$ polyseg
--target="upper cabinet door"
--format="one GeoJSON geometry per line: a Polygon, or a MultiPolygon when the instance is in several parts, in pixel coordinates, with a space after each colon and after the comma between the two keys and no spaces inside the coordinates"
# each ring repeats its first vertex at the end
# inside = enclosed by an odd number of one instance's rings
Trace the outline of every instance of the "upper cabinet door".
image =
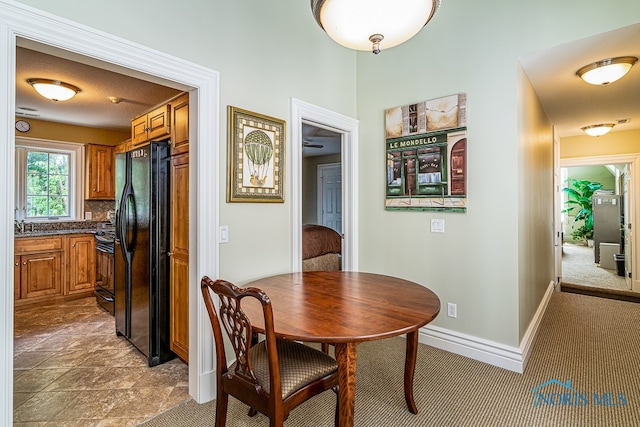
{"type": "Polygon", "coordinates": [[[172,155],[176,155],[186,153],[189,151],[189,93],[185,93],[171,101],[171,110],[172,132],[171,138],[172,146],[172,155]]]}
{"type": "Polygon", "coordinates": [[[89,144],[87,147],[87,165],[86,188],[86,199],[93,200],[111,200],[115,199],[115,160],[114,147],[101,145],[89,144]]]}
{"type": "Polygon", "coordinates": [[[170,136],[171,132],[170,119],[170,104],[165,104],[131,121],[131,127],[132,136],[131,140],[132,148],[137,148],[152,140],[160,140],[170,136]]]}

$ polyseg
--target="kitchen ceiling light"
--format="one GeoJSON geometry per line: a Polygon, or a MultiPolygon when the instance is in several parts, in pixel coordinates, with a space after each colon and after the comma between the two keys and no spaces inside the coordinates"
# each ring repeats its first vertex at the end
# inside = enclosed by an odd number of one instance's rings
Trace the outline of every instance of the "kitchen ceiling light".
{"type": "Polygon", "coordinates": [[[629,56],[609,58],[584,66],[575,73],[586,82],[595,85],[600,85],[604,86],[616,81],[623,77],[637,61],[638,57],[629,56]]]}
{"type": "Polygon", "coordinates": [[[581,128],[587,135],[599,137],[608,133],[615,125],[614,123],[604,123],[602,124],[592,125],[581,128]]]}
{"type": "Polygon", "coordinates": [[[335,41],[345,47],[357,50],[372,50],[373,54],[378,54],[382,48],[387,49],[398,45],[410,39],[422,29],[431,19],[441,5],[442,0],[406,0],[402,2],[395,0],[311,0],[311,6],[314,17],[322,29],[335,41]]]}
{"type": "Polygon", "coordinates": [[[38,79],[28,79],[27,82],[34,87],[37,92],[44,97],[54,101],[64,101],[70,99],[77,94],[80,90],[79,88],[73,85],[56,80],[36,78],[38,79]]]}

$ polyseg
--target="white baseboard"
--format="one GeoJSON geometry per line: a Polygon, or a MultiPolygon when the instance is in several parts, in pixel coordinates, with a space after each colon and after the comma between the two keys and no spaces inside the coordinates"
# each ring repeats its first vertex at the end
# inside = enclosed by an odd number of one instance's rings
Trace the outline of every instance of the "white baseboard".
{"type": "Polygon", "coordinates": [[[425,344],[486,363],[519,373],[523,373],[542,318],[554,289],[554,285],[552,281],[548,287],[524,335],[519,347],[513,347],[431,325],[421,328],[419,335],[419,342],[425,344]]]}

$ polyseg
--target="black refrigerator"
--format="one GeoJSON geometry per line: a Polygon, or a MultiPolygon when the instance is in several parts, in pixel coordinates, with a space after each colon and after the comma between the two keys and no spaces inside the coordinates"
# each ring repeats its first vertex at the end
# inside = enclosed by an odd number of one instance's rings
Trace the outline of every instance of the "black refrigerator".
{"type": "Polygon", "coordinates": [[[127,338],[135,347],[147,357],[149,366],[161,364],[175,357],[169,347],[170,338],[169,307],[169,217],[170,213],[169,194],[170,149],[166,142],[153,142],[146,146],[116,155],[116,230],[114,262],[115,300],[115,319],[116,333],[127,338]]]}

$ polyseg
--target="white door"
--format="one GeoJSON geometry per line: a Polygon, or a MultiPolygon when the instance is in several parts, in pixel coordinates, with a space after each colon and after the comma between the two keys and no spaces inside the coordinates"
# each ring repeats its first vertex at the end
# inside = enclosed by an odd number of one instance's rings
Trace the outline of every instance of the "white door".
{"type": "Polygon", "coordinates": [[[563,177],[561,177],[559,142],[557,135],[554,134],[554,142],[553,146],[554,150],[554,179],[553,183],[554,187],[554,244],[555,268],[556,272],[555,277],[555,289],[559,292],[562,276],[562,251],[563,237],[562,232],[563,228],[561,212],[563,207],[563,194],[562,189],[563,177]]]}
{"type": "Polygon", "coordinates": [[[342,175],[340,162],[339,163],[325,164],[318,165],[318,199],[317,203],[318,209],[318,220],[319,224],[329,227],[342,234],[342,175]]]}
{"type": "Polygon", "coordinates": [[[624,170],[623,183],[623,207],[624,211],[623,213],[624,217],[623,232],[624,242],[625,264],[625,282],[627,286],[627,289],[632,289],[632,279],[629,277],[632,270],[632,249],[631,240],[632,238],[630,225],[631,221],[630,213],[631,213],[630,207],[633,202],[630,196],[631,195],[630,188],[632,186],[631,175],[631,165],[627,165],[624,170]]]}

